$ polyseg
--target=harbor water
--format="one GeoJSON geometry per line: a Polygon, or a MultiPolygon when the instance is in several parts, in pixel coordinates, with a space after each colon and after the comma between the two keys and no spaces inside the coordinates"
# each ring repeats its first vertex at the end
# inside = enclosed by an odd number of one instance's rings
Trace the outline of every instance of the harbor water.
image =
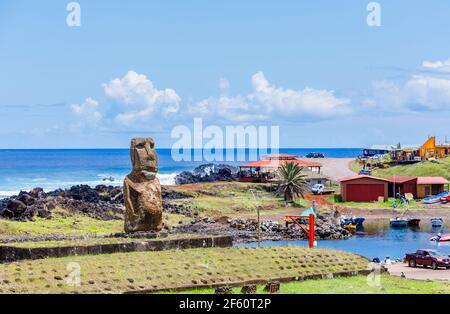
{"type": "MultiPolygon", "coordinates": [[[[447,221],[447,226],[440,228],[436,228],[432,227],[430,222],[426,220],[422,221],[419,228],[390,228],[388,219],[374,219],[364,222],[364,232],[359,235],[355,235],[349,239],[343,240],[317,240],[317,247],[322,248],[330,248],[355,253],[366,257],[370,259],[379,258],[382,262],[387,256],[391,259],[402,259],[406,253],[414,252],[418,249],[435,249],[447,255],[450,254],[450,242],[437,243],[428,240],[439,232],[444,233],[448,233],[450,229],[447,221]]],[[[302,240],[300,241],[273,241],[261,242],[259,245],[264,246],[308,246],[308,241],[302,240]]],[[[239,243],[235,246],[244,246],[254,247],[259,243],[239,243]]]]}

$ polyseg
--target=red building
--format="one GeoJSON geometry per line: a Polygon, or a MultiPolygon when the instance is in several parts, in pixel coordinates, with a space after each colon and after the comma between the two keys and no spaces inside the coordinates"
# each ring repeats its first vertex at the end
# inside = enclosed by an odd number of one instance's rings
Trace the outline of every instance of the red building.
{"type": "Polygon", "coordinates": [[[389,197],[395,197],[399,192],[402,196],[408,193],[412,194],[414,198],[417,198],[417,187],[418,179],[417,177],[403,176],[394,176],[390,178],[389,179],[389,197]]]}
{"type": "Polygon", "coordinates": [[[381,196],[384,200],[388,200],[388,195],[389,181],[385,179],[364,175],[356,175],[354,176],[348,177],[340,180],[341,184],[341,190],[342,200],[348,202],[369,202],[378,201],[381,196]]]}
{"type": "Polygon", "coordinates": [[[292,162],[297,164],[302,167],[314,173],[320,174],[322,165],[318,163],[301,160],[296,156],[284,154],[280,154],[276,155],[270,155],[261,160],[256,161],[245,164],[239,166],[240,170],[240,182],[269,182],[276,179],[276,172],[280,166],[286,163],[292,162]]]}

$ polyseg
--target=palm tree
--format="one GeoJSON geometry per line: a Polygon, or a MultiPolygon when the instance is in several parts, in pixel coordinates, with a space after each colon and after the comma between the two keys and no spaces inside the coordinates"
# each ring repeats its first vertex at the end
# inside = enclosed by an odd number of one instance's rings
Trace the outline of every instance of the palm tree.
{"type": "Polygon", "coordinates": [[[280,195],[284,195],[284,200],[288,202],[292,202],[294,198],[300,196],[303,198],[309,189],[309,185],[306,179],[307,176],[302,173],[304,168],[293,162],[288,162],[281,165],[278,169],[278,176],[280,179],[279,187],[277,193],[280,195]]]}

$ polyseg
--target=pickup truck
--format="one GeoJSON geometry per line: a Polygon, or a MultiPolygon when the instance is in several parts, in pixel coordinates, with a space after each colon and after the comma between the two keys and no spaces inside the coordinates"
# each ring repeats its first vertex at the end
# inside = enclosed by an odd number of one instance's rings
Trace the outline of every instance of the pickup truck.
{"type": "Polygon", "coordinates": [[[450,269],[450,257],[440,254],[437,250],[421,249],[414,253],[406,254],[403,262],[407,262],[409,267],[416,267],[420,265],[426,268],[426,267],[431,266],[432,270],[436,270],[440,267],[445,267],[446,269],[450,269]]]}
{"type": "Polygon", "coordinates": [[[311,191],[314,195],[331,194],[335,192],[334,190],[325,188],[326,187],[322,184],[314,184],[311,189],[311,191]]]}

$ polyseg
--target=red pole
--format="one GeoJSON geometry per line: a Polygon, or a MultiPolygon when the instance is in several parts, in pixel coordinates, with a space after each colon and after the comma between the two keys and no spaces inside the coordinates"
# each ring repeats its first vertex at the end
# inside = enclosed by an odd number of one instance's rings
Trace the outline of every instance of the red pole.
{"type": "Polygon", "coordinates": [[[314,243],[315,237],[314,239],[315,232],[314,228],[315,224],[314,214],[310,214],[309,219],[309,248],[313,248],[314,247],[314,243]]]}

